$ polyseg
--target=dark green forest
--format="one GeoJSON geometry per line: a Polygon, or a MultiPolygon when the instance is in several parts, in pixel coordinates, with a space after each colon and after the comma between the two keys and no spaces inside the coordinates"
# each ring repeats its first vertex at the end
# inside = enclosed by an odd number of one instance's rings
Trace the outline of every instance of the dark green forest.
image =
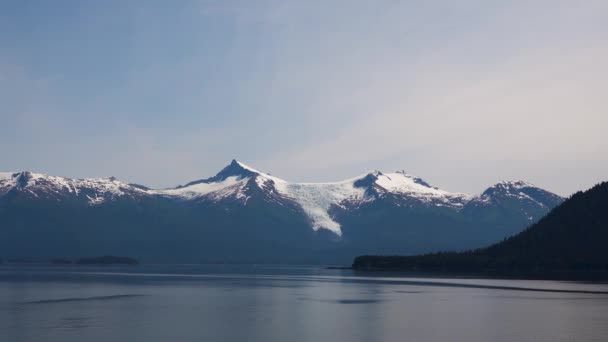
{"type": "Polygon", "coordinates": [[[561,275],[593,274],[604,277],[608,272],[608,182],[603,182],[586,191],[576,193],[536,223],[520,233],[488,247],[464,252],[444,252],[413,256],[379,256],[369,255],[356,257],[352,267],[359,270],[386,270],[473,273],[495,273],[499,275],[520,275],[544,277],[561,277],[561,275]]]}

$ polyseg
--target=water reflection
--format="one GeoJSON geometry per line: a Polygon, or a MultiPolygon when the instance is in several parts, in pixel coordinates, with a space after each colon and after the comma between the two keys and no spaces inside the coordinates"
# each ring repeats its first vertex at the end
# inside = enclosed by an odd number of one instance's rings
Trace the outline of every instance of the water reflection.
{"type": "Polygon", "coordinates": [[[460,279],[407,279],[395,277],[362,277],[340,271],[333,272],[316,268],[263,268],[248,266],[207,267],[199,266],[162,266],[127,269],[121,268],[40,268],[27,270],[0,268],[0,335],[3,341],[168,341],[395,341],[603,341],[608,332],[608,284],[460,279]]]}

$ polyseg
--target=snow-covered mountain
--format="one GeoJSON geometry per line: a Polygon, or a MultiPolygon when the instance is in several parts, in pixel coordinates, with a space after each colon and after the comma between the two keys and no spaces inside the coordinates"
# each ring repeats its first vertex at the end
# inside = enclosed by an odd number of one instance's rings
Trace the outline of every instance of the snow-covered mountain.
{"type": "MultiPolygon", "coordinates": [[[[529,224],[535,222],[553,208],[560,204],[564,199],[557,195],[537,187],[529,183],[522,181],[502,181],[490,187],[480,195],[475,197],[465,205],[461,212],[476,217],[480,215],[490,215],[503,217],[497,225],[503,225],[509,220],[518,219],[529,224]]],[[[513,234],[518,233],[513,230],[513,234]]]]}
{"type": "Polygon", "coordinates": [[[532,205],[542,208],[551,208],[564,199],[559,196],[539,188],[529,183],[522,181],[502,181],[492,186],[486,190],[479,196],[473,199],[469,205],[475,205],[486,206],[499,204],[503,202],[511,200],[527,202],[532,205]]]}
{"type": "Polygon", "coordinates": [[[269,198],[288,200],[297,203],[309,218],[313,229],[327,229],[341,236],[340,224],[334,220],[330,214],[332,208],[354,209],[364,203],[389,195],[397,197],[403,202],[398,205],[414,205],[412,204],[460,208],[474,197],[466,194],[454,194],[432,187],[421,179],[407,174],[403,171],[385,174],[376,170],[364,175],[343,181],[319,183],[292,183],[257,170],[241,162],[234,160],[216,176],[208,179],[196,181],[173,189],[161,190],[150,190],[149,193],[166,196],[175,196],[186,200],[199,199],[206,199],[214,201],[230,198],[241,200],[244,205],[251,196],[250,187],[256,187],[264,192],[269,198]]]}
{"type": "MultiPolygon", "coordinates": [[[[311,233],[330,232],[335,240],[365,249],[365,241],[358,241],[364,235],[368,241],[376,226],[379,232],[390,225],[390,231],[400,234],[416,230],[424,240],[424,226],[449,230],[455,227],[466,229],[483,225],[488,227],[483,232],[490,238],[501,238],[525,228],[526,224],[537,220],[562,201],[561,197],[521,181],[497,183],[479,195],[447,192],[432,186],[423,180],[402,171],[387,173],[375,171],[344,181],[320,183],[293,183],[257,170],[243,163],[234,160],[214,177],[195,181],[171,189],[150,189],[143,186],[122,182],[114,178],[72,179],[29,172],[0,173],[0,224],[5,216],[10,216],[11,205],[19,204],[21,210],[27,211],[28,206],[39,208],[45,204],[57,208],[65,207],[69,202],[72,213],[79,206],[83,213],[95,213],[112,208],[139,213],[161,207],[167,212],[171,212],[175,221],[185,220],[186,224],[235,227],[263,223],[277,229],[271,239],[275,239],[278,234],[288,234],[291,225],[307,225],[311,233]],[[496,234],[491,234],[493,226],[499,227],[496,234]],[[198,222],[191,222],[190,216],[197,218],[198,222]]],[[[435,238],[429,233],[428,240],[435,238]]],[[[112,217],[103,217],[112,222],[112,217]]]]}
{"type": "Polygon", "coordinates": [[[113,177],[103,178],[79,179],[73,179],[26,171],[22,172],[0,172],[0,196],[6,195],[12,192],[18,192],[28,197],[43,199],[51,199],[59,201],[69,199],[79,199],[87,201],[89,204],[94,205],[124,197],[134,198],[140,196],[147,195],[148,192],[142,188],[129,185],[122,182],[113,177]]]}

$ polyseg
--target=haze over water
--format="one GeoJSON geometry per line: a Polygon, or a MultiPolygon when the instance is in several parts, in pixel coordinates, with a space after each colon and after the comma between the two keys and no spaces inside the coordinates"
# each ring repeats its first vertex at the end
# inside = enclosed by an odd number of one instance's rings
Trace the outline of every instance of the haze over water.
{"type": "Polygon", "coordinates": [[[6,266],[0,266],[0,335],[3,341],[208,341],[549,341],[604,341],[608,333],[608,284],[588,284],[570,282],[387,277],[381,274],[377,276],[361,276],[350,271],[326,270],[317,267],[196,265],[114,267],[6,266]]]}

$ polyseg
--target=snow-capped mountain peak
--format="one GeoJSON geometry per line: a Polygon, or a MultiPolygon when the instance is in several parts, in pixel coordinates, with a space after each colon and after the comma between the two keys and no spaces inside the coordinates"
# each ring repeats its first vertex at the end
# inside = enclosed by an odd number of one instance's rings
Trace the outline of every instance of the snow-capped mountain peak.
{"type": "Polygon", "coordinates": [[[223,181],[231,177],[235,177],[239,179],[253,178],[254,177],[259,176],[279,182],[285,182],[278,178],[257,170],[243,163],[236,160],[232,160],[230,164],[224,168],[214,176],[210,178],[194,181],[178,188],[185,187],[200,183],[211,183],[216,182],[223,181]]]}
{"type": "Polygon", "coordinates": [[[287,182],[257,170],[243,163],[233,159],[230,164],[225,167],[213,177],[194,181],[172,189],[158,190],[149,190],[150,193],[166,196],[176,196],[185,199],[196,199],[207,198],[215,201],[230,198],[236,199],[246,203],[249,197],[248,191],[252,180],[260,189],[272,191],[271,187],[275,184],[287,182]]]}
{"type": "Polygon", "coordinates": [[[521,180],[502,180],[494,185],[494,186],[499,187],[510,188],[514,188],[518,189],[526,187],[536,187],[536,186],[528,182],[521,180]]]}
{"type": "Polygon", "coordinates": [[[230,165],[230,166],[234,166],[252,173],[259,174],[264,174],[264,173],[254,168],[247,165],[246,164],[235,159],[233,159],[230,165]]]}
{"type": "Polygon", "coordinates": [[[544,190],[530,183],[520,180],[504,180],[491,186],[487,189],[470,204],[475,205],[490,205],[512,200],[522,201],[532,203],[536,206],[543,208],[551,208],[562,202],[564,200],[560,196],[544,190]]]}
{"type": "Polygon", "coordinates": [[[342,235],[340,223],[334,218],[335,210],[344,211],[353,211],[375,201],[397,207],[442,207],[460,211],[465,205],[477,203],[484,206],[508,198],[531,201],[542,207],[550,207],[561,200],[559,196],[552,194],[523,181],[503,181],[489,188],[478,197],[462,193],[452,193],[432,186],[425,181],[402,170],[390,173],[374,170],[358,177],[336,182],[314,183],[293,183],[260,171],[236,160],[232,160],[230,164],[225,167],[213,177],[192,182],[170,189],[155,190],[143,186],[126,184],[113,177],[84,179],[72,179],[30,172],[0,173],[0,196],[14,190],[33,198],[48,198],[58,200],[64,198],[83,199],[90,205],[97,205],[120,198],[138,198],[144,196],[159,196],[167,199],[221,204],[228,199],[234,204],[247,205],[252,198],[293,208],[300,208],[309,220],[314,230],[327,229],[338,235],[342,235]]]}
{"type": "Polygon", "coordinates": [[[397,170],[399,171],[395,171],[395,173],[404,175],[405,176],[411,179],[416,183],[423,186],[430,188],[433,188],[438,189],[435,187],[433,187],[428,183],[421,178],[409,174],[404,170],[397,170]]]}
{"type": "Polygon", "coordinates": [[[243,189],[249,178],[243,178],[242,176],[232,175],[221,178],[197,181],[186,184],[186,185],[171,189],[157,190],[147,190],[148,193],[165,196],[174,196],[185,199],[189,199],[200,198],[209,196],[210,199],[218,200],[233,196],[238,199],[246,198],[243,189]]]}
{"type": "Polygon", "coordinates": [[[252,177],[260,173],[259,172],[235,160],[231,160],[233,161],[214,176],[210,178],[197,181],[186,184],[185,187],[196,183],[203,182],[208,183],[222,181],[226,179],[231,177],[235,177],[240,179],[252,177]]]}
{"type": "Polygon", "coordinates": [[[535,189],[539,188],[530,183],[520,180],[503,180],[491,186],[482,193],[482,196],[487,195],[489,196],[499,194],[517,194],[523,190],[528,189],[535,189]]]}
{"type": "Polygon", "coordinates": [[[114,177],[79,179],[72,179],[64,177],[52,176],[46,174],[27,171],[20,172],[5,173],[0,173],[0,196],[14,190],[30,197],[60,200],[68,198],[84,198],[91,204],[99,204],[106,201],[126,196],[144,195],[145,191],[136,187],[131,186],[118,180],[114,177]]]}
{"type": "Polygon", "coordinates": [[[379,175],[375,183],[388,191],[396,193],[429,193],[441,195],[449,193],[432,187],[421,179],[410,175],[404,172],[399,172],[398,172],[379,175]]]}

